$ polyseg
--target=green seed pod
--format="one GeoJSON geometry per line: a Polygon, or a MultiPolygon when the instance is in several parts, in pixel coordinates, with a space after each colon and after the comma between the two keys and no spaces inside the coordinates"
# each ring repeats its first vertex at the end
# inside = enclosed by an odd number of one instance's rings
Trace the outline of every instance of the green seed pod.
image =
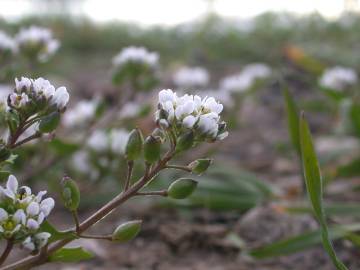
{"type": "Polygon", "coordinates": [[[178,199],[182,199],[186,198],[191,195],[197,186],[198,183],[195,180],[186,178],[180,178],[172,183],[169,187],[168,190],[168,196],[171,198],[178,199]]]}
{"type": "Polygon", "coordinates": [[[60,122],[60,113],[56,111],[57,112],[53,112],[50,114],[41,119],[39,125],[39,131],[43,133],[49,133],[55,130],[59,124],[60,122]]]}
{"type": "Polygon", "coordinates": [[[178,139],[177,138],[176,152],[179,152],[184,151],[192,147],[194,142],[194,132],[191,130],[189,130],[187,131],[181,135],[180,135],[178,139]]]}
{"type": "Polygon", "coordinates": [[[211,164],[212,163],[212,159],[197,159],[189,164],[189,168],[191,169],[192,173],[200,175],[206,171],[211,164]]]}
{"type": "Polygon", "coordinates": [[[160,159],[161,149],[161,140],[151,135],[145,139],[144,146],[144,157],[145,161],[151,164],[155,162],[160,159]]]}
{"type": "Polygon", "coordinates": [[[64,202],[66,208],[70,210],[70,211],[74,211],[78,208],[80,201],[80,192],[77,185],[75,181],[68,177],[64,177],[62,181],[62,187],[61,196],[64,202]]]}
{"type": "Polygon", "coordinates": [[[112,235],[112,240],[115,241],[122,242],[126,242],[131,240],[136,237],[138,233],[139,233],[141,228],[142,222],[141,220],[136,220],[134,221],[130,221],[122,224],[118,226],[115,230],[112,235]]]}
{"type": "Polygon", "coordinates": [[[130,132],[129,138],[125,150],[126,158],[130,161],[137,159],[141,154],[143,142],[143,138],[142,134],[140,130],[136,128],[130,132]]]}

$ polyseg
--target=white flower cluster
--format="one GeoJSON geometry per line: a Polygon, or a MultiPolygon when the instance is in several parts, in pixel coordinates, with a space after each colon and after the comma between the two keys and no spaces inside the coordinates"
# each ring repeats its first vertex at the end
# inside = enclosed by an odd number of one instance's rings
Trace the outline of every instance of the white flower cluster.
{"type": "Polygon", "coordinates": [[[179,87],[203,87],[207,85],[209,81],[209,74],[206,69],[205,69],[201,67],[184,67],[180,69],[174,74],[173,80],[175,84],[179,87]]]}
{"type": "Polygon", "coordinates": [[[358,77],[354,69],[339,66],[335,66],[335,67],[327,69],[324,72],[319,80],[319,82],[322,87],[329,88],[335,90],[343,90],[348,86],[356,84],[358,80],[358,77]]]}
{"type": "Polygon", "coordinates": [[[93,132],[87,141],[87,146],[94,151],[99,152],[111,151],[114,153],[121,154],[121,155],[125,153],[125,148],[128,140],[129,134],[128,130],[122,129],[112,129],[109,133],[102,130],[97,130],[93,132]]]}
{"type": "Polygon", "coordinates": [[[22,241],[23,246],[31,250],[37,250],[46,244],[50,234],[46,232],[39,231],[41,225],[48,216],[54,207],[55,201],[51,198],[42,199],[46,192],[47,191],[41,191],[36,195],[32,193],[30,188],[26,186],[19,187],[18,182],[15,176],[11,175],[8,178],[5,188],[0,186],[0,234],[2,238],[10,239],[10,238],[22,241]]]}
{"type": "Polygon", "coordinates": [[[218,102],[212,97],[206,97],[202,99],[199,95],[190,95],[186,94],[180,97],[170,89],[159,91],[159,109],[156,114],[157,122],[161,127],[166,128],[172,127],[176,130],[189,129],[193,129],[196,133],[198,139],[221,140],[225,138],[229,133],[225,130],[226,124],[220,121],[220,114],[223,109],[223,105],[218,102]]]}
{"type": "Polygon", "coordinates": [[[36,56],[39,61],[46,61],[50,57],[57,51],[60,46],[60,42],[52,37],[53,35],[50,29],[42,27],[35,26],[31,26],[28,28],[21,29],[15,38],[16,41],[20,50],[24,52],[25,54],[30,53],[36,53],[35,57],[36,56]]]}
{"type": "Polygon", "coordinates": [[[118,54],[113,58],[113,65],[116,67],[122,66],[128,63],[132,63],[143,64],[147,65],[151,67],[155,67],[158,64],[159,56],[156,52],[149,52],[146,48],[142,47],[140,47],[130,46],[125,48],[118,54]]]}
{"type": "Polygon", "coordinates": [[[226,91],[233,92],[243,92],[247,90],[252,87],[256,80],[261,79],[268,78],[271,74],[271,69],[266,64],[258,63],[254,63],[246,66],[243,69],[239,74],[226,77],[220,83],[220,88],[226,91]]]}
{"type": "Polygon", "coordinates": [[[36,103],[41,101],[45,101],[51,106],[55,106],[59,110],[63,110],[66,106],[69,100],[69,94],[64,86],[60,87],[56,89],[49,81],[42,78],[34,79],[36,80],[23,77],[19,80],[15,78],[15,91],[9,95],[8,101],[8,105],[13,108],[17,108],[17,109],[26,107],[27,105],[31,106],[36,103]]]}
{"type": "Polygon", "coordinates": [[[8,53],[6,52],[12,53],[16,53],[17,51],[17,45],[14,39],[7,35],[5,32],[1,31],[0,32],[0,52],[8,53]]]}
{"type": "Polygon", "coordinates": [[[97,108],[99,104],[99,100],[97,99],[93,99],[95,100],[84,100],[77,103],[75,107],[72,108],[67,110],[63,117],[63,123],[65,127],[73,127],[77,126],[82,125],[94,119],[97,108]]]}

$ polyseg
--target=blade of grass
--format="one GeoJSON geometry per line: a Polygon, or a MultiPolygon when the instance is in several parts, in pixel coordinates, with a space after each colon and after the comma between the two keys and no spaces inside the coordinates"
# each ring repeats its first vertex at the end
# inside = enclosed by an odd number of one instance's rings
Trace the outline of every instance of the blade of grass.
{"type": "MultiPolygon", "coordinates": [[[[320,229],[308,232],[273,243],[264,246],[259,248],[254,249],[249,252],[250,255],[258,259],[262,259],[272,257],[287,255],[302,251],[321,243],[322,241],[320,229]]],[[[334,226],[329,228],[329,239],[334,240],[344,237],[352,236],[354,232],[360,230],[360,224],[353,224],[349,225],[339,226],[334,226]]]]}
{"type": "Polygon", "coordinates": [[[286,114],[287,114],[288,129],[289,135],[292,143],[300,158],[301,156],[301,150],[299,134],[299,114],[297,106],[291,95],[287,86],[283,86],[283,93],[285,101],[286,114]]]}
{"type": "Polygon", "coordinates": [[[314,210],[314,213],[320,225],[322,241],[324,248],[329,255],[333,263],[338,270],[347,270],[347,268],[337,257],[329,236],[328,226],[327,226],[325,214],[322,203],[323,191],[321,175],[317,157],[315,152],[309,127],[303,113],[302,112],[300,122],[300,142],[302,158],[303,168],[303,172],[307,189],[308,194],[312,205],[314,210]]]}

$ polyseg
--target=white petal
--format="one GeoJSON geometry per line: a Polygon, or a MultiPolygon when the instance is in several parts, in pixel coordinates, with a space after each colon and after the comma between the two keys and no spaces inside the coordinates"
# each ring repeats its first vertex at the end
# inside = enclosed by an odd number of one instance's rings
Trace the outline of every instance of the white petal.
{"type": "Polygon", "coordinates": [[[7,189],[12,191],[15,195],[17,193],[18,187],[18,182],[15,176],[14,175],[10,175],[8,178],[7,184],[6,185],[7,189]]]}
{"type": "Polygon", "coordinates": [[[2,222],[8,219],[8,215],[7,211],[6,211],[2,208],[0,208],[0,222],[2,222]]]}
{"type": "Polygon", "coordinates": [[[41,191],[37,194],[36,199],[36,200],[39,204],[41,202],[42,198],[47,192],[48,191],[41,191]]]}
{"type": "Polygon", "coordinates": [[[52,198],[46,198],[46,199],[42,201],[40,205],[40,210],[46,215],[44,216],[48,216],[53,208],[54,208],[55,202],[52,198]]]}

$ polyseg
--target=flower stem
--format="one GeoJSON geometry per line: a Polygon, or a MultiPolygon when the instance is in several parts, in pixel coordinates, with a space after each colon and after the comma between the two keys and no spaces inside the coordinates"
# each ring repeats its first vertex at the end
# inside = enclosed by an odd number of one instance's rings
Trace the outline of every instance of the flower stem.
{"type": "Polygon", "coordinates": [[[13,247],[14,243],[11,239],[6,241],[8,242],[7,243],[5,248],[1,256],[0,257],[0,265],[2,265],[5,261],[9,255],[13,247]]]}

